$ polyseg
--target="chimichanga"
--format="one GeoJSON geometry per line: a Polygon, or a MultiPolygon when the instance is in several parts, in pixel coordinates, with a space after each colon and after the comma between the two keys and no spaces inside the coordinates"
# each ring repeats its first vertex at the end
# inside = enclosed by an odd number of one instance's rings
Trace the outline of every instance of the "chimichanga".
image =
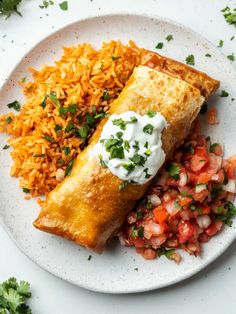
{"type": "MultiPolygon", "coordinates": [[[[109,238],[113,236],[123,223],[127,214],[133,207],[136,201],[142,197],[151,182],[142,185],[130,184],[123,190],[118,190],[122,180],[112,174],[107,168],[103,168],[92,152],[94,147],[99,140],[106,119],[102,119],[90,141],[88,147],[77,157],[71,174],[49,194],[38,217],[33,224],[36,228],[62,236],[97,252],[102,252],[109,238]]],[[[169,75],[144,66],[138,66],[134,71],[119,97],[112,103],[109,114],[119,114],[129,111],[133,111],[141,115],[145,114],[149,111],[155,111],[161,113],[169,124],[162,134],[162,146],[168,158],[176,147],[182,143],[199,111],[204,100],[199,89],[181,80],[169,75]]]]}

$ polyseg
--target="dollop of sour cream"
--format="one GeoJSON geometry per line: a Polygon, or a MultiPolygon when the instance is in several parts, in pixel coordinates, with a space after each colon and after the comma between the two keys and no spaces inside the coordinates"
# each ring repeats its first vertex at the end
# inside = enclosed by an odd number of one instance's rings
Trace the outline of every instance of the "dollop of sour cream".
{"type": "Polygon", "coordinates": [[[103,128],[99,142],[95,145],[94,152],[103,167],[108,167],[111,172],[116,176],[125,181],[140,184],[144,184],[153,178],[163,164],[165,159],[165,154],[162,148],[162,142],[161,137],[163,129],[167,127],[167,123],[164,117],[159,113],[151,111],[142,116],[132,111],[128,111],[119,115],[114,114],[110,116],[103,128]]]}

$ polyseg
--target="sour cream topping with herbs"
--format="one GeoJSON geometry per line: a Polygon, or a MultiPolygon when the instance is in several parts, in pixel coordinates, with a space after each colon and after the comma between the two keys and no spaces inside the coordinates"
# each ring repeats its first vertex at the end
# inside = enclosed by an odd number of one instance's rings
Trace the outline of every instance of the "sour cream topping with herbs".
{"type": "Polygon", "coordinates": [[[159,113],[151,111],[142,116],[132,111],[128,111],[119,115],[114,114],[110,116],[103,128],[99,141],[95,146],[95,154],[103,167],[108,167],[111,172],[116,176],[125,181],[140,184],[144,184],[154,177],[164,162],[165,158],[165,154],[162,148],[162,142],[161,137],[163,129],[167,127],[167,123],[164,117],[159,113]]]}

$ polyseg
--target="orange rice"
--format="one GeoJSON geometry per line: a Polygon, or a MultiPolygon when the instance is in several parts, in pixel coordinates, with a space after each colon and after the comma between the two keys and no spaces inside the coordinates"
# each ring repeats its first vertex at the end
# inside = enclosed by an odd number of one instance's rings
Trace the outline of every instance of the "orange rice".
{"type": "Polygon", "coordinates": [[[60,60],[55,62],[53,66],[44,65],[40,70],[30,69],[33,78],[31,82],[20,83],[24,89],[25,101],[20,112],[16,116],[13,112],[0,116],[0,132],[7,132],[10,136],[8,142],[13,148],[11,154],[14,163],[10,171],[11,176],[20,177],[20,186],[30,192],[32,196],[46,195],[63,179],[65,170],[69,162],[71,162],[86,145],[86,141],[72,133],[64,131],[70,121],[79,129],[83,125],[86,112],[92,112],[96,106],[96,112],[107,111],[112,100],[117,97],[132,73],[135,66],[139,64],[142,50],[131,41],[126,46],[117,40],[102,44],[101,49],[96,50],[89,44],[85,43],[75,47],[64,48],[64,53],[60,60]],[[44,109],[41,105],[47,94],[54,94],[64,108],[68,108],[70,104],[76,105],[76,114],[68,113],[64,116],[60,115],[59,106],[47,97],[44,109]],[[70,153],[65,155],[65,147],[69,147],[70,153]],[[59,125],[62,130],[56,131],[54,125],[59,125]],[[110,96],[105,101],[104,90],[110,96]],[[8,117],[13,118],[10,123],[5,122],[8,117]],[[45,136],[53,139],[53,141],[45,140],[45,136]]]}

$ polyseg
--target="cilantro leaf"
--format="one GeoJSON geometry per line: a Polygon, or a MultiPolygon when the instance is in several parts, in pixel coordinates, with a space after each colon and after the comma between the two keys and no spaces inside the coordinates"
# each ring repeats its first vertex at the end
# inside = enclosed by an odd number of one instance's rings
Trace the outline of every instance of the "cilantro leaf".
{"type": "Polygon", "coordinates": [[[217,219],[222,221],[223,222],[227,225],[231,227],[233,223],[232,219],[236,214],[236,208],[233,203],[229,201],[229,202],[226,203],[225,208],[227,209],[227,213],[226,214],[222,214],[216,215],[216,217],[217,219]]]}
{"type": "Polygon", "coordinates": [[[167,166],[167,170],[170,176],[176,180],[180,179],[179,178],[180,171],[180,167],[176,164],[174,163],[172,163],[167,166]]]}
{"type": "Polygon", "coordinates": [[[16,100],[11,103],[7,104],[7,106],[9,109],[13,108],[15,110],[19,112],[21,108],[21,106],[19,102],[19,101],[16,100]]]}
{"type": "Polygon", "coordinates": [[[109,101],[110,99],[109,93],[108,89],[104,89],[103,94],[103,100],[105,101],[109,101]]]}
{"type": "Polygon", "coordinates": [[[69,2],[65,1],[61,3],[59,3],[59,5],[61,9],[62,10],[67,11],[68,9],[68,3],[69,2]]]}
{"type": "Polygon", "coordinates": [[[146,161],[145,157],[144,157],[141,155],[136,153],[133,157],[129,158],[136,166],[144,166],[144,165],[146,161]]]}
{"type": "Polygon", "coordinates": [[[158,49],[162,49],[164,45],[163,42],[159,42],[156,46],[155,48],[158,49]]]}
{"type": "Polygon", "coordinates": [[[235,61],[235,57],[233,52],[232,54],[227,56],[227,58],[231,61],[235,61]]]}
{"type": "Polygon", "coordinates": [[[166,35],[166,39],[169,43],[169,41],[173,40],[173,35],[168,35],[167,37],[166,35]]]}
{"type": "Polygon", "coordinates": [[[23,1],[21,0],[1,0],[0,3],[0,14],[7,15],[7,18],[14,12],[21,16],[21,14],[18,10],[18,5],[23,1]]]}
{"type": "Polygon", "coordinates": [[[187,56],[185,60],[186,62],[186,64],[191,65],[193,65],[194,67],[195,63],[195,58],[193,54],[191,54],[187,56]]]}
{"type": "Polygon", "coordinates": [[[71,160],[67,165],[67,166],[65,170],[65,176],[70,176],[72,169],[74,161],[75,160],[71,160]]]}
{"type": "Polygon", "coordinates": [[[236,11],[234,8],[233,10],[227,6],[225,8],[220,11],[223,12],[223,17],[224,15],[225,20],[228,24],[236,26],[236,11]]]}
{"type": "Polygon", "coordinates": [[[147,114],[148,117],[150,118],[154,117],[157,113],[158,112],[152,111],[148,111],[147,114]]]}
{"type": "Polygon", "coordinates": [[[220,40],[218,46],[216,47],[223,47],[223,42],[224,44],[223,40],[220,40]]]}
{"type": "Polygon", "coordinates": [[[223,97],[228,97],[229,95],[229,93],[224,90],[222,90],[220,95],[218,96],[223,97]]]}
{"type": "Polygon", "coordinates": [[[154,127],[152,124],[148,124],[143,127],[143,132],[151,135],[153,133],[154,127]]]}

